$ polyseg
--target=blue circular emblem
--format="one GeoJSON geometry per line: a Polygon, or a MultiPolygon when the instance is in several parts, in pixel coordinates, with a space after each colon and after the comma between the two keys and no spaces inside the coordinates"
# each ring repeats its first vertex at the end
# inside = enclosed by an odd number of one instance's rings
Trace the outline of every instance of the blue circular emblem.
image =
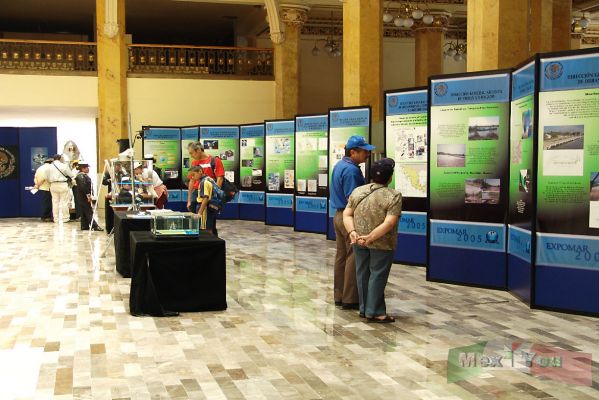
{"type": "Polygon", "coordinates": [[[272,131],[273,127],[273,125],[271,124],[267,124],[267,129],[268,131],[272,131]]]}
{"type": "Polygon", "coordinates": [[[499,238],[498,235],[499,234],[495,231],[488,231],[486,234],[486,239],[488,243],[497,243],[499,238]]]}
{"type": "Polygon", "coordinates": [[[398,101],[397,96],[390,96],[388,100],[389,107],[396,107],[398,103],[398,101]]]}
{"type": "Polygon", "coordinates": [[[332,116],[333,121],[337,121],[339,117],[338,114],[339,113],[333,113],[332,116]]]}
{"type": "Polygon", "coordinates": [[[563,73],[563,65],[559,62],[552,62],[548,64],[547,65],[544,71],[545,75],[548,79],[553,80],[557,79],[561,77],[563,73]]]}
{"type": "Polygon", "coordinates": [[[446,95],[448,88],[447,84],[445,83],[436,83],[434,87],[434,91],[437,96],[442,97],[446,95]]]}

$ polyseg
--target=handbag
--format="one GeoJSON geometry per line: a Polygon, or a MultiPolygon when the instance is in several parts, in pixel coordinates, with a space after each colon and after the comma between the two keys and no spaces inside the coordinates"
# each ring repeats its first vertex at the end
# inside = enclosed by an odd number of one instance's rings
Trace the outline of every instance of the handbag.
{"type": "Polygon", "coordinates": [[[69,188],[71,188],[74,186],[73,179],[73,178],[68,176],[64,174],[64,172],[57,167],[56,164],[52,163],[57,170],[66,178],[66,182],[67,182],[69,188]]]}

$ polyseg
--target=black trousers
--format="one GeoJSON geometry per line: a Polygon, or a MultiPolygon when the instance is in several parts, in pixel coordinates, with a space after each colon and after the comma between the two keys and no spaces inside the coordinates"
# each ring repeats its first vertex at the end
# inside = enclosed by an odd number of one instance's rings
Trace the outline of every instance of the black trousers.
{"type": "Polygon", "coordinates": [[[80,222],[82,230],[90,230],[90,224],[94,221],[92,227],[98,227],[97,223],[93,219],[93,214],[92,205],[88,201],[80,198],[79,201],[80,210],[79,211],[81,217],[80,222]]]}
{"type": "Polygon", "coordinates": [[[112,207],[111,208],[110,199],[106,197],[105,198],[105,229],[107,233],[113,232],[112,231],[114,227],[114,211],[112,207]]]}
{"type": "Polygon", "coordinates": [[[41,198],[41,218],[44,219],[51,219],[53,218],[52,209],[52,198],[51,194],[49,190],[39,190],[38,193],[40,194],[41,198]]]}
{"type": "Polygon", "coordinates": [[[75,210],[75,219],[80,218],[81,216],[81,211],[80,211],[82,200],[79,198],[76,186],[72,186],[72,191],[74,200],[75,210]]]}

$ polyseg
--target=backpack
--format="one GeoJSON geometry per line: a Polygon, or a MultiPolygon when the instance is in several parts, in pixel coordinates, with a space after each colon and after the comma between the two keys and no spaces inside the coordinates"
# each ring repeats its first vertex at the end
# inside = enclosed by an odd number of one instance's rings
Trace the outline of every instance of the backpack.
{"type": "Polygon", "coordinates": [[[224,201],[225,194],[223,190],[219,187],[213,179],[207,176],[203,179],[210,179],[212,186],[212,195],[210,199],[208,204],[208,208],[213,212],[217,214],[221,212],[225,202],[224,201]]]}
{"type": "MultiPolygon", "coordinates": [[[[222,188],[218,188],[224,192],[223,203],[227,203],[231,201],[239,191],[236,185],[224,177],[223,176],[223,181],[222,188]]],[[[215,169],[215,161],[216,157],[211,155],[210,165],[214,175],[216,178],[215,169]]],[[[219,187],[216,184],[214,185],[219,187]]]]}

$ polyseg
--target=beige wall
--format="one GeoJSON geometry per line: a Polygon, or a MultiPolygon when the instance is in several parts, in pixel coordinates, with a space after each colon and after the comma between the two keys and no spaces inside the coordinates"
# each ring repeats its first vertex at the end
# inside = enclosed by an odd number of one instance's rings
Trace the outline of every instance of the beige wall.
{"type": "Polygon", "coordinates": [[[33,107],[67,107],[84,108],[91,107],[98,108],[98,93],[97,89],[98,81],[96,77],[76,76],[23,75],[7,74],[0,74],[0,107],[12,107],[16,106],[33,107]]]}
{"type": "Polygon", "coordinates": [[[252,123],[274,118],[274,81],[211,80],[205,79],[167,79],[145,78],[128,78],[128,91],[129,111],[131,115],[131,126],[134,131],[140,130],[143,125],[154,125],[175,126],[201,124],[233,124],[252,123]]]}

